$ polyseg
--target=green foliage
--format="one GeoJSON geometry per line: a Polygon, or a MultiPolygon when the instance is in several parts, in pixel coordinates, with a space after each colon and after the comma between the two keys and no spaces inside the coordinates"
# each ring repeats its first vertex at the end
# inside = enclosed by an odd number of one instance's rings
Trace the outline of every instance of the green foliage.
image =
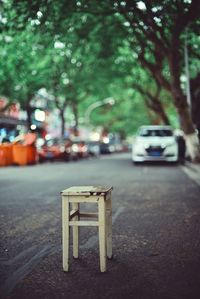
{"type": "MultiPolygon", "coordinates": [[[[1,2],[0,15],[1,26],[0,31],[0,94],[8,97],[11,102],[17,100],[24,108],[41,87],[46,88],[57,100],[61,108],[67,105],[76,104],[80,117],[84,118],[85,112],[92,103],[112,96],[115,100],[115,105],[111,107],[106,105],[94,110],[91,115],[91,123],[95,126],[103,126],[114,132],[119,131],[123,134],[131,134],[140,125],[150,123],[149,113],[144,101],[144,97],[135,86],[138,85],[148,92],[155,93],[157,86],[151,72],[146,68],[142,67],[138,60],[141,56],[152,64],[157,63],[164,79],[169,80],[170,76],[169,65],[164,52],[171,37],[173,21],[177,13],[177,2],[164,0],[162,3],[155,1],[148,5],[148,1],[143,1],[154,14],[154,23],[147,26],[148,19],[145,19],[146,10],[138,9],[137,1],[87,1],[83,0],[77,1],[65,1],[57,0],[53,1],[37,0],[32,1],[20,0],[9,0],[1,2]],[[164,43],[155,49],[154,39],[160,40],[164,43]],[[130,20],[127,19],[127,10],[130,20]]],[[[188,37],[191,54],[190,58],[191,76],[195,77],[199,70],[199,61],[198,52],[199,40],[197,36],[198,28],[197,23],[191,23],[188,32],[188,37]]],[[[172,98],[162,89],[160,99],[168,113],[173,125],[177,126],[175,109],[171,104],[172,98]]],[[[180,4],[184,13],[189,8],[189,1],[180,4]]],[[[183,49],[184,33],[181,37],[181,49],[183,49]]],[[[184,65],[182,60],[181,67],[183,73],[184,65]]]]}
{"type": "Polygon", "coordinates": [[[50,56],[46,55],[47,49],[45,49],[40,35],[32,32],[30,24],[26,29],[17,33],[11,30],[7,32],[3,32],[0,36],[1,41],[1,45],[0,51],[2,59],[0,61],[0,76],[1,82],[0,89],[0,93],[10,98],[11,101],[19,101],[22,107],[26,106],[26,102],[31,98],[38,89],[45,86],[48,74],[49,57],[50,56]]]}

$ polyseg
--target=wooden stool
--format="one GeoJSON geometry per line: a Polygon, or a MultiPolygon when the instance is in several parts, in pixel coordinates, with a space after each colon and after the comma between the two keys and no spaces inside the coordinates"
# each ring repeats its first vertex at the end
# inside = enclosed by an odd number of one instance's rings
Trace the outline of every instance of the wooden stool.
{"type": "Polygon", "coordinates": [[[69,256],[70,234],[70,226],[74,227],[73,228],[73,257],[78,259],[79,235],[79,226],[98,226],[99,230],[99,241],[100,263],[100,271],[105,273],[106,269],[106,256],[111,259],[112,257],[112,235],[111,194],[113,187],[105,187],[83,186],[75,186],[61,191],[62,199],[62,236],[63,258],[63,270],[68,272],[69,268],[69,256]],[[98,213],[81,213],[79,203],[98,203],[98,213]],[[97,218],[94,220],[88,220],[88,218],[97,218]],[[81,220],[85,218],[87,220],[81,220]]]}

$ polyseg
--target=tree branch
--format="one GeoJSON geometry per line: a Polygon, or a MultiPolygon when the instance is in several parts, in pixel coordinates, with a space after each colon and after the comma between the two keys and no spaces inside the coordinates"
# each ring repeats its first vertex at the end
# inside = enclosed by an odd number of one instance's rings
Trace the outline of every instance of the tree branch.
{"type": "Polygon", "coordinates": [[[187,12],[185,13],[178,14],[177,17],[174,22],[174,27],[172,31],[171,44],[171,51],[169,59],[169,63],[172,77],[172,90],[175,96],[175,98],[182,98],[183,93],[182,92],[180,85],[180,62],[181,58],[180,51],[180,36],[183,31],[188,24],[200,15],[200,2],[197,0],[193,0],[187,12]]]}
{"type": "Polygon", "coordinates": [[[161,90],[160,86],[158,84],[156,90],[155,95],[144,89],[137,83],[133,83],[133,88],[137,89],[144,97],[144,99],[146,106],[156,114],[162,119],[163,123],[168,125],[170,124],[169,119],[166,113],[162,103],[159,98],[159,97],[161,90]]]}

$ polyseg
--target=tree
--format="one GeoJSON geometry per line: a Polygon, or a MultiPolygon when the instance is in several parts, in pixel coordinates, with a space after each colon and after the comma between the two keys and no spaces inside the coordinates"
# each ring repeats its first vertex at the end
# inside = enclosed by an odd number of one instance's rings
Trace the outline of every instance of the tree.
{"type": "MultiPolygon", "coordinates": [[[[197,0],[188,1],[184,0],[165,0],[161,2],[156,0],[133,1],[127,0],[88,1],[84,0],[69,2],[57,0],[53,1],[37,0],[31,2],[11,0],[3,3],[7,16],[7,20],[4,25],[6,32],[21,33],[30,31],[39,37],[42,48],[48,51],[50,45],[51,51],[55,44],[64,44],[64,48],[59,50],[61,54],[56,58],[54,63],[49,64],[49,55],[43,54],[47,59],[48,71],[51,77],[57,72],[57,85],[59,85],[59,100],[62,101],[71,94],[71,102],[77,116],[78,107],[84,107],[83,101],[87,104],[94,100],[116,95],[115,89],[118,91],[117,100],[121,108],[121,101],[127,94],[127,88],[126,80],[131,74],[133,68],[140,68],[144,70],[145,75],[148,79],[144,89],[143,80],[139,83],[133,80],[131,87],[135,89],[134,101],[143,106],[142,98],[145,98],[146,105],[158,112],[167,120],[164,115],[165,103],[163,96],[169,99],[162,89],[165,89],[172,98],[179,117],[181,126],[184,131],[190,155],[195,162],[200,159],[199,145],[195,132],[195,127],[193,123],[181,80],[184,72],[183,48],[186,29],[191,39],[196,43],[189,43],[189,50],[192,56],[192,62],[198,59],[198,53],[194,46],[196,44],[199,25],[198,19],[200,6],[197,0]],[[65,79],[70,81],[71,91],[62,85],[63,73],[67,74],[65,79]],[[122,68],[127,54],[134,58],[125,67],[124,72],[122,68]],[[64,72],[62,55],[68,63],[64,72]],[[156,86],[162,91],[158,101],[156,86]],[[60,71],[55,72],[55,63],[60,71]],[[61,76],[59,79],[59,73],[62,68],[61,76]],[[122,91],[115,87],[120,86],[122,91]],[[32,30],[28,29],[30,24],[32,30]],[[77,68],[77,64],[82,65],[77,68]]],[[[48,76],[43,75],[45,84],[48,85],[48,76]]],[[[123,123],[120,116],[114,118],[119,121],[123,123]]],[[[192,80],[198,74],[193,71],[192,80]]],[[[24,64],[25,69],[30,70],[29,66],[24,64]]],[[[3,76],[4,79],[9,78],[10,74],[3,76]]],[[[53,89],[53,83],[49,88],[53,89]]],[[[116,128],[113,122],[112,126],[116,128]]],[[[195,62],[192,66],[193,70],[195,62]]]]}
{"type": "Polygon", "coordinates": [[[193,161],[200,161],[200,153],[199,144],[185,94],[180,80],[183,73],[183,35],[190,24],[191,29],[198,25],[198,18],[200,15],[200,4],[198,0],[186,1],[170,1],[166,0],[161,2],[156,0],[150,1],[112,0],[114,1],[105,1],[100,5],[94,2],[82,1],[80,11],[97,15],[101,14],[106,18],[112,15],[121,22],[121,27],[126,28],[125,38],[129,41],[130,47],[137,57],[142,67],[146,68],[157,83],[169,92],[171,95],[179,117],[181,127],[184,131],[189,153],[193,161]]]}
{"type": "Polygon", "coordinates": [[[128,25],[129,39],[130,43],[138,55],[141,65],[148,69],[157,82],[171,94],[180,119],[181,126],[184,132],[189,153],[193,161],[200,161],[200,156],[199,143],[196,134],[194,125],[191,116],[186,97],[181,87],[181,83],[180,79],[182,72],[182,66],[183,56],[181,52],[182,46],[181,36],[188,25],[193,22],[200,14],[200,6],[199,1],[194,0],[189,3],[185,1],[162,1],[162,3],[155,1],[128,1],[113,1],[115,9],[121,15],[123,15],[128,25]]]}
{"type": "Polygon", "coordinates": [[[31,124],[31,115],[32,111],[31,102],[35,94],[40,88],[44,87],[46,81],[48,77],[48,70],[49,58],[47,54],[47,49],[43,46],[40,34],[33,32],[31,24],[30,24],[22,31],[17,32],[11,27],[1,33],[1,39],[3,43],[1,47],[1,52],[2,56],[6,56],[6,59],[1,59],[0,64],[0,80],[1,82],[0,93],[7,97],[8,97],[10,105],[13,102],[19,102],[22,108],[27,111],[27,118],[28,128],[31,124]]]}
{"type": "MultiPolygon", "coordinates": [[[[192,116],[194,123],[195,123],[199,133],[200,133],[200,74],[198,74],[195,78],[191,80],[190,87],[191,85],[191,90],[192,110],[192,116]]],[[[200,139],[200,134],[199,137],[200,139]]]]}

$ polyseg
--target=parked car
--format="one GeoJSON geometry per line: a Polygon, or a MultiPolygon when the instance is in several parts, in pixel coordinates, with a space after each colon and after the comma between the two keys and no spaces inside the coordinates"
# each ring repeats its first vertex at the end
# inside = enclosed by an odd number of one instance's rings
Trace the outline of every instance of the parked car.
{"type": "Polygon", "coordinates": [[[78,158],[78,153],[76,149],[76,145],[75,147],[71,139],[70,138],[66,138],[64,141],[65,151],[64,160],[72,160],[76,161],[79,157],[78,158]]]}
{"type": "Polygon", "coordinates": [[[139,128],[139,129],[135,139],[133,143],[132,150],[132,162],[157,161],[161,161],[176,162],[178,159],[178,145],[172,129],[170,126],[143,126],[139,128]]]}
{"type": "Polygon", "coordinates": [[[100,145],[98,141],[88,141],[87,144],[88,149],[88,153],[90,156],[97,157],[100,155],[100,145]]]}
{"type": "Polygon", "coordinates": [[[73,143],[72,146],[72,150],[76,153],[78,158],[87,158],[89,155],[88,151],[88,147],[86,143],[84,143],[86,142],[77,138],[75,139],[73,139],[72,142],[73,143]]]}
{"type": "Polygon", "coordinates": [[[51,139],[45,140],[43,144],[39,147],[38,148],[38,154],[39,162],[42,162],[47,160],[52,161],[56,160],[63,159],[63,157],[65,149],[63,144],[61,144],[60,140],[57,138],[53,138],[51,139]]]}
{"type": "Polygon", "coordinates": [[[115,133],[110,133],[108,134],[103,136],[100,143],[100,150],[101,154],[108,154],[117,152],[121,152],[123,149],[123,145],[120,137],[119,134],[115,133]]]}
{"type": "Polygon", "coordinates": [[[43,145],[40,141],[38,148],[37,146],[37,150],[39,159],[39,162],[42,162],[47,160],[52,161],[57,160],[61,160],[68,161],[77,157],[77,154],[74,152],[73,151],[72,147],[73,145],[70,140],[65,139],[65,140],[57,138],[53,138],[43,141],[43,145]]]}

